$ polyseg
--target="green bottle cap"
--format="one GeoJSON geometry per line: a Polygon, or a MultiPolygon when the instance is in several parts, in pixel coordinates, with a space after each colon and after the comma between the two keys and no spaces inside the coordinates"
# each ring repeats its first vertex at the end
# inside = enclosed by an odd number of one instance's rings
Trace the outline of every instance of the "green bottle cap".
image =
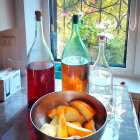
{"type": "Polygon", "coordinates": [[[74,24],[78,24],[78,15],[73,15],[72,19],[73,23],[74,24]]]}
{"type": "Polygon", "coordinates": [[[36,20],[39,21],[41,20],[42,12],[43,11],[35,11],[36,20]]]}

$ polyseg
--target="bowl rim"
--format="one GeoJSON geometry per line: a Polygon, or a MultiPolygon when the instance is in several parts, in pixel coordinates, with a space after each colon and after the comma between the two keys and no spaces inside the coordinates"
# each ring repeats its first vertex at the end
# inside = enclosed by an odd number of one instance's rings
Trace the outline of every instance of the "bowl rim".
{"type": "Polygon", "coordinates": [[[32,124],[38,131],[47,136],[53,138],[57,138],[61,140],[65,139],[68,140],[66,139],[70,140],[70,137],[66,138],[62,138],[51,136],[46,134],[41,131],[40,130],[35,124],[32,119],[32,114],[33,110],[39,101],[43,98],[52,94],[58,93],[61,92],[75,92],[83,94],[87,94],[85,95],[88,96],[92,98],[94,98],[100,102],[104,108],[106,113],[106,117],[103,125],[97,130],[96,131],[95,133],[92,133],[86,136],[78,138],[73,138],[71,139],[76,139],[76,140],[80,139],[84,139],[97,133],[106,126],[107,122],[109,116],[108,115],[106,106],[99,100],[95,97],[90,95],[91,94],[83,93],[85,92],[81,93],[82,92],[68,90],[64,91],[60,90],[62,91],[57,91],[51,92],[47,94],[44,95],[37,100],[36,101],[32,106],[30,110],[30,119],[32,124]]]}

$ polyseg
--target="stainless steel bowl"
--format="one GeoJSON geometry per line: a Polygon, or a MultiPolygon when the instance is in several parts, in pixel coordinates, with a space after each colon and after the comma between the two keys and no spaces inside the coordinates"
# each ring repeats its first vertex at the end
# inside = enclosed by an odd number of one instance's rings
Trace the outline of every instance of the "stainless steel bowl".
{"type": "MultiPolygon", "coordinates": [[[[54,92],[46,95],[37,100],[33,106],[32,107],[30,113],[30,118],[35,132],[39,140],[62,140],[61,138],[55,137],[50,136],[43,133],[39,130],[44,123],[50,121],[46,114],[47,114],[48,110],[49,110],[58,106],[61,105],[67,104],[68,102],[72,100],[79,99],[84,101],[91,105],[96,111],[97,112],[94,118],[95,119],[96,129],[97,129],[96,133],[80,138],[78,139],[81,140],[100,140],[105,128],[107,117],[107,112],[104,106],[100,101],[93,97],[87,94],[77,92],[73,91],[62,91],[58,92],[54,92]]],[[[64,139],[66,140],[66,138],[64,139]]]]}

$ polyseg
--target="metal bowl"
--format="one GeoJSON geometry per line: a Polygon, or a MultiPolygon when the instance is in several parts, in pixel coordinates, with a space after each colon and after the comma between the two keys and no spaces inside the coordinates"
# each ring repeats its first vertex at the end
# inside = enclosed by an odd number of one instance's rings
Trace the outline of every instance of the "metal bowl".
{"type": "MultiPolygon", "coordinates": [[[[107,117],[107,112],[103,104],[98,100],[94,97],[87,94],[82,93],[73,91],[61,91],[59,92],[53,92],[46,95],[37,100],[32,107],[30,113],[30,118],[35,132],[39,140],[62,140],[62,138],[54,137],[50,136],[45,134],[40,131],[41,126],[46,122],[49,122],[50,120],[46,115],[49,110],[58,106],[61,105],[67,104],[69,101],[78,99],[86,102],[93,107],[96,111],[97,112],[95,116],[94,117],[97,131],[95,133],[84,137],[78,138],[80,140],[100,140],[105,128],[107,117]]],[[[67,138],[68,139],[74,139],[72,138],[67,138]]],[[[65,139],[66,140],[66,138],[65,139]]]]}

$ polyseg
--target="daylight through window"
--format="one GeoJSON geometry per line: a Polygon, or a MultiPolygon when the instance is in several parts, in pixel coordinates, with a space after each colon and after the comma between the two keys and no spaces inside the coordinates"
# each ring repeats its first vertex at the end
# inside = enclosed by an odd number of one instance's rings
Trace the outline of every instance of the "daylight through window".
{"type": "Polygon", "coordinates": [[[78,14],[80,17],[80,32],[82,39],[84,42],[89,51],[90,57],[91,55],[92,62],[94,62],[97,56],[98,52],[98,37],[97,39],[98,33],[103,34],[107,37],[106,44],[105,52],[107,61],[110,65],[110,66],[114,66],[125,67],[126,61],[127,44],[128,36],[128,32],[130,1],[128,0],[74,0],[51,0],[50,2],[51,10],[50,8],[51,20],[51,39],[52,51],[56,60],[61,59],[61,55],[66,42],[70,36],[71,30],[71,18],[73,14],[78,14]]]}

